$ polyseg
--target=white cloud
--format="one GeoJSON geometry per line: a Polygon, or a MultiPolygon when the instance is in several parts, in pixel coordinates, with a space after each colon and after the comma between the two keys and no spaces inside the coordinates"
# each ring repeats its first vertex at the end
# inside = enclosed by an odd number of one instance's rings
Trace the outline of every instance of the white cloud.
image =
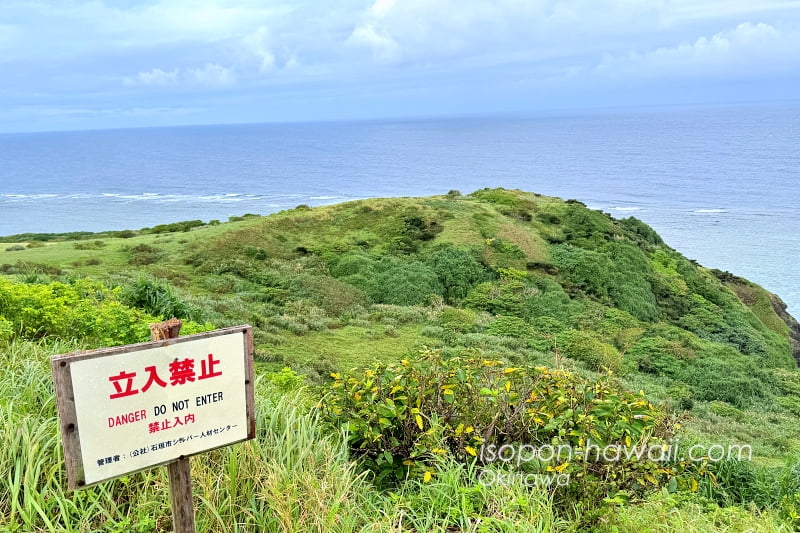
{"type": "Polygon", "coordinates": [[[247,60],[251,57],[254,58],[258,65],[258,70],[262,73],[268,73],[273,71],[276,66],[276,60],[275,55],[271,48],[269,31],[266,26],[260,26],[253,32],[242,38],[240,44],[245,60],[247,60]]]}
{"type": "Polygon", "coordinates": [[[133,76],[123,77],[123,84],[129,86],[174,86],[178,85],[214,88],[234,86],[237,79],[235,72],[231,69],[215,64],[209,63],[200,68],[178,69],[167,71],[156,68],[150,71],[141,72],[133,76]]]}
{"type": "Polygon", "coordinates": [[[187,72],[187,79],[199,85],[209,87],[227,87],[236,84],[236,75],[231,69],[215,64],[210,63],[201,68],[189,69],[187,72]]]}
{"type": "Polygon", "coordinates": [[[114,51],[150,49],[167,45],[194,43],[213,44],[240,38],[258,27],[279,20],[294,9],[292,3],[282,0],[266,2],[258,0],[133,0],[120,3],[107,0],[1,0],[0,5],[0,21],[21,27],[9,52],[4,59],[29,58],[108,53],[114,51]]]}
{"type": "MultiPolygon", "coordinates": [[[[340,75],[342,70],[364,71],[364,51],[375,63],[428,68],[442,64],[445,68],[547,60],[572,56],[610,54],[664,44],[660,35],[667,27],[683,40],[687,36],[674,29],[684,21],[735,15],[745,21],[747,13],[770,13],[800,8],[800,0],[491,0],[341,0],[333,4],[307,0],[36,0],[1,0],[0,19],[26,28],[7,48],[6,57],[50,61],[54,55],[105,56],[112,54],[159,54],[167,64],[199,64],[235,65],[240,80],[275,74],[287,66],[299,71],[340,75]]],[[[783,19],[800,23],[800,11],[783,19]]]]}
{"type": "Polygon", "coordinates": [[[796,52],[800,47],[800,33],[793,31],[782,31],[769,24],[744,22],[731,29],[719,32],[709,37],[703,36],[693,41],[669,47],[663,47],[645,52],[633,52],[623,56],[607,56],[597,68],[596,72],[618,77],[635,75],[656,76],[670,76],[749,75],[785,72],[800,68],[800,59],[796,52]]]}
{"type": "Polygon", "coordinates": [[[159,86],[174,85],[178,83],[178,70],[173,70],[168,72],[154,67],[151,71],[141,72],[134,76],[128,76],[123,79],[123,84],[130,86],[140,85],[149,86],[159,86]]]}
{"type": "Polygon", "coordinates": [[[348,38],[346,44],[357,47],[365,47],[372,52],[374,60],[379,63],[392,63],[400,60],[400,47],[397,42],[384,31],[377,29],[371,22],[357,27],[356,27],[348,38]]]}
{"type": "Polygon", "coordinates": [[[395,6],[396,0],[376,0],[375,2],[369,9],[375,17],[381,18],[388,14],[393,8],[395,6]]]}
{"type": "MultiPolygon", "coordinates": [[[[110,108],[135,101],[142,106],[184,104],[188,92],[207,105],[205,92],[234,91],[244,100],[255,95],[290,94],[298,100],[340,102],[355,94],[370,94],[376,115],[393,107],[390,92],[408,99],[408,110],[434,95],[465,95],[464,100],[491,93],[523,95],[516,105],[524,109],[539,89],[557,96],[580,93],[596,82],[611,92],[631,80],[658,80],[652,87],[666,87],[671,77],[681,77],[682,86],[737,78],[751,86],[770,86],[764,73],[777,74],[789,91],[788,80],[800,71],[800,0],[339,0],[330,3],[317,0],[0,0],[0,76],[1,108],[32,102],[50,105],[62,98],[79,108],[99,106],[98,95],[108,99],[110,108]],[[140,90],[122,91],[120,85],[140,90]]],[[[208,101],[218,102],[220,115],[238,99],[208,95],[208,101]]],[[[305,104],[297,104],[303,117],[312,113],[305,104]]]]}
{"type": "Polygon", "coordinates": [[[492,0],[372,0],[359,14],[345,42],[349,47],[369,51],[374,61],[383,64],[432,66],[441,65],[445,68],[534,62],[579,58],[587,67],[592,57],[624,55],[627,50],[645,50],[663,47],[665,42],[687,42],[698,56],[708,51],[709,61],[714,49],[728,44],[737,49],[756,45],[745,42],[749,30],[755,42],[766,40],[765,28],[755,23],[737,28],[733,33],[708,37],[708,43],[694,42],[699,31],[734,25],[745,20],[762,20],[777,32],[800,26],[800,0],[492,0]]]}
{"type": "Polygon", "coordinates": [[[585,53],[588,49],[635,34],[650,35],[663,26],[662,6],[666,0],[647,2],[628,0],[496,0],[489,2],[482,0],[375,0],[359,16],[346,42],[371,51],[376,62],[414,63],[428,64],[456,59],[471,63],[543,59],[585,53]]]}

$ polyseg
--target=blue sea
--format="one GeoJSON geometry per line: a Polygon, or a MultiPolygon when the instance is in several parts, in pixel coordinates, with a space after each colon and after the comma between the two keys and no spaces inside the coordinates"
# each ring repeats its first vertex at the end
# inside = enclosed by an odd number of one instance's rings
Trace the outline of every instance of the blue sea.
{"type": "Polygon", "coordinates": [[[320,205],[360,198],[442,194],[454,188],[466,193],[484,187],[502,186],[579,200],[616,217],[636,216],[653,226],[671,246],[704,265],[740,274],[779,294],[796,314],[800,311],[800,285],[797,280],[800,239],[800,107],[695,108],[602,112],[590,114],[491,116],[419,120],[213,126],[0,135],[0,234],[133,229],[186,219],[222,219],[246,213],[266,214],[301,204],[320,205]]]}

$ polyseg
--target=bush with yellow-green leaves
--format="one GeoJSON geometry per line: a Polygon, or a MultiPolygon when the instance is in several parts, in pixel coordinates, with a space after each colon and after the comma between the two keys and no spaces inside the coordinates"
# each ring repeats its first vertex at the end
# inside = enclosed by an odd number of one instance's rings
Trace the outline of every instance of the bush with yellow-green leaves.
{"type": "MultiPolygon", "coordinates": [[[[157,322],[168,317],[152,315],[140,308],[129,306],[122,302],[120,287],[110,289],[98,281],[78,278],[68,282],[24,283],[0,276],[0,342],[7,342],[14,338],[25,340],[50,339],[72,340],[79,339],[87,346],[110,346],[145,341],[149,339],[148,323],[157,322]]],[[[182,333],[188,334],[213,329],[211,325],[185,321],[182,333]]]]}
{"type": "MultiPolygon", "coordinates": [[[[609,375],[592,381],[568,371],[543,367],[511,367],[501,361],[478,358],[445,358],[438,350],[423,350],[419,356],[393,364],[380,364],[345,375],[334,372],[330,389],[319,406],[329,423],[347,430],[352,453],[384,484],[412,477],[428,481],[435,478],[438,459],[446,457],[469,463],[485,464],[484,446],[518,445],[568,447],[578,459],[589,445],[627,447],[665,445],[672,431],[668,417],[642,395],[623,391],[609,375]]],[[[618,461],[567,461],[562,456],[534,464],[513,464],[491,465],[509,468],[538,468],[545,472],[567,473],[580,482],[569,489],[570,497],[579,499],[590,496],[594,499],[663,486],[697,488],[697,479],[707,473],[701,466],[673,463],[624,460],[618,461]]]]}

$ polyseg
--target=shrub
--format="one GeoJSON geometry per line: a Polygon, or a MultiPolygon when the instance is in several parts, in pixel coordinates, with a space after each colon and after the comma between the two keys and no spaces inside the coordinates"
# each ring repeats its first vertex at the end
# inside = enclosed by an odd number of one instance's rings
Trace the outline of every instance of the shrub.
{"type": "Polygon", "coordinates": [[[330,262],[330,271],[332,275],[338,278],[347,278],[345,277],[361,274],[366,274],[374,272],[377,266],[377,260],[365,252],[351,252],[346,254],[338,256],[330,262]]]}
{"type": "Polygon", "coordinates": [[[652,271],[647,259],[639,249],[628,243],[611,242],[605,244],[597,250],[588,250],[569,244],[553,246],[551,254],[553,262],[557,267],[568,288],[579,291],[594,297],[601,302],[614,305],[640,320],[653,321],[658,318],[658,309],[655,296],[649,281],[652,271]]]}
{"type": "Polygon", "coordinates": [[[365,291],[375,303],[382,303],[398,305],[411,305],[426,304],[433,295],[441,295],[443,290],[442,286],[435,272],[428,266],[420,262],[403,263],[388,260],[378,267],[384,269],[370,276],[362,275],[358,277],[354,276],[344,279],[365,291]]]}
{"type": "Polygon", "coordinates": [[[0,343],[6,343],[10,341],[14,335],[14,323],[0,316],[0,343]]]}
{"type": "Polygon", "coordinates": [[[591,370],[608,370],[618,373],[622,368],[622,354],[613,346],[601,341],[591,333],[573,330],[569,330],[557,335],[558,345],[565,356],[585,363],[591,370]]]}
{"type": "Polygon", "coordinates": [[[532,330],[529,324],[524,320],[518,317],[508,316],[499,316],[498,318],[486,326],[486,332],[492,335],[511,337],[515,337],[526,338],[532,336],[532,330]]]}
{"type": "Polygon", "coordinates": [[[560,217],[553,213],[547,212],[541,212],[536,215],[537,220],[549,225],[557,225],[561,223],[560,217]]]}
{"type": "Polygon", "coordinates": [[[706,401],[721,400],[740,408],[748,407],[754,400],[768,397],[775,388],[771,375],[752,359],[742,355],[733,349],[722,345],[711,345],[703,354],[689,364],[682,366],[676,376],[677,379],[686,383],[692,388],[696,399],[706,401]]]}
{"type": "Polygon", "coordinates": [[[405,237],[413,241],[426,241],[431,240],[444,229],[437,221],[427,221],[417,215],[409,215],[402,218],[403,225],[400,232],[401,236],[405,237]]]}
{"type": "Polygon", "coordinates": [[[516,219],[522,222],[529,222],[533,220],[533,214],[529,211],[525,209],[521,208],[508,208],[500,210],[503,215],[516,219]]]}
{"type": "Polygon", "coordinates": [[[789,412],[795,416],[800,417],[800,398],[795,396],[784,396],[776,398],[776,401],[778,405],[789,412]]]}
{"type": "Polygon", "coordinates": [[[420,331],[420,335],[427,337],[435,338],[439,339],[444,338],[445,334],[444,328],[440,326],[424,326],[420,331]]]}
{"type": "Polygon", "coordinates": [[[369,319],[386,324],[398,325],[425,322],[425,316],[421,308],[416,307],[381,304],[374,304],[369,309],[369,319]]]}
{"type": "Polygon", "coordinates": [[[677,384],[667,388],[667,393],[670,399],[671,407],[673,412],[678,411],[684,411],[691,410],[694,406],[694,401],[692,391],[684,384],[677,384]]]}
{"type": "Polygon", "coordinates": [[[726,417],[732,418],[737,421],[743,421],[745,418],[745,413],[739,409],[723,401],[711,401],[708,405],[709,410],[716,415],[726,417]]]}
{"type": "Polygon", "coordinates": [[[611,281],[610,277],[613,272],[613,264],[605,255],[598,252],[577,247],[570,244],[551,246],[551,257],[554,265],[558,267],[561,275],[569,288],[576,289],[603,300],[607,298],[611,281]]]}
{"type": "Polygon", "coordinates": [[[557,284],[551,281],[547,289],[552,289],[552,294],[542,294],[542,289],[532,281],[527,272],[510,269],[498,269],[501,279],[497,282],[488,282],[480,283],[471,290],[463,302],[466,307],[486,311],[492,314],[533,318],[539,310],[545,315],[555,312],[569,312],[569,298],[560,288],[557,284]],[[554,300],[563,303],[567,307],[549,306],[554,300]],[[548,300],[548,305],[536,300],[543,297],[548,300]]]}
{"type": "Polygon", "coordinates": [[[9,252],[16,251],[22,251],[26,249],[27,248],[23,245],[13,245],[6,248],[5,251],[9,252]]]}
{"type": "Polygon", "coordinates": [[[501,188],[490,189],[486,188],[474,192],[469,195],[482,200],[497,205],[512,207],[533,207],[533,202],[520,196],[520,195],[512,191],[501,188]]]}
{"type": "Polygon", "coordinates": [[[585,205],[575,200],[566,200],[568,206],[561,214],[564,237],[570,244],[583,248],[593,250],[614,239],[617,233],[613,220],[607,215],[598,211],[587,209],[585,205]]]}
{"type": "Polygon", "coordinates": [[[258,247],[250,246],[245,246],[241,249],[241,253],[246,256],[260,261],[267,260],[268,256],[267,252],[263,249],[258,247]]]}
{"type": "Polygon", "coordinates": [[[298,336],[302,336],[307,334],[310,328],[307,324],[299,322],[293,321],[289,321],[286,325],[286,329],[292,333],[298,336]]]}
{"type": "Polygon", "coordinates": [[[50,265],[19,260],[14,265],[8,264],[0,265],[0,273],[7,274],[16,274],[29,275],[33,274],[40,275],[46,275],[59,276],[63,274],[62,268],[50,265]]]}
{"type": "Polygon", "coordinates": [[[149,230],[150,233],[158,234],[176,232],[187,232],[194,228],[203,226],[205,224],[200,220],[192,220],[186,221],[156,225],[149,230]]]}
{"type": "Polygon", "coordinates": [[[773,372],[774,377],[779,388],[783,393],[800,397],[800,371],[796,370],[774,369],[773,372]]]}
{"type": "Polygon", "coordinates": [[[681,353],[682,345],[674,341],[670,341],[661,337],[646,337],[638,340],[629,351],[628,355],[637,365],[639,371],[652,374],[673,377],[679,374],[685,363],[677,354],[681,353]]]}
{"type": "Polygon", "coordinates": [[[288,367],[283,367],[280,371],[267,374],[266,377],[270,383],[276,387],[278,391],[284,394],[294,391],[302,387],[305,381],[305,376],[296,372],[288,367]]]}
{"type": "MultiPolygon", "coordinates": [[[[319,275],[312,276],[303,274],[290,280],[288,284],[288,290],[282,291],[284,296],[283,301],[287,299],[290,292],[297,298],[308,299],[333,316],[341,315],[351,308],[365,305],[367,301],[366,295],[358,288],[341,280],[329,276],[319,275]]],[[[270,289],[275,291],[280,289],[270,289]]]]}
{"type": "Polygon", "coordinates": [[[628,242],[614,241],[603,246],[602,251],[614,264],[609,286],[609,295],[616,307],[643,321],[655,321],[659,315],[657,304],[651,285],[649,281],[653,274],[648,259],[638,247],[628,242]]]}
{"type": "Polygon", "coordinates": [[[143,266],[155,263],[162,259],[164,255],[163,251],[159,248],[144,244],[140,244],[128,249],[129,254],[130,254],[128,263],[134,266],[143,266]]]}
{"type": "Polygon", "coordinates": [[[463,299],[474,285],[489,278],[488,274],[481,264],[470,253],[453,248],[448,248],[435,253],[427,259],[426,263],[433,269],[444,289],[443,295],[450,304],[463,299]]]}
{"type": "Polygon", "coordinates": [[[103,248],[107,245],[104,241],[100,240],[90,241],[78,242],[73,245],[76,250],[98,250],[103,248]]]}
{"type": "Polygon", "coordinates": [[[523,299],[521,305],[521,316],[532,322],[541,317],[555,319],[564,323],[571,323],[576,315],[583,311],[584,303],[577,300],[572,300],[559,284],[548,278],[535,279],[535,290],[531,288],[523,289],[523,299]]]}
{"type": "Polygon", "coordinates": [[[491,248],[496,253],[504,256],[509,259],[525,259],[525,254],[520,247],[512,242],[509,242],[499,238],[492,238],[487,240],[487,243],[491,248]]]}
{"type": "MultiPolygon", "coordinates": [[[[659,433],[660,413],[641,396],[621,391],[608,380],[589,381],[569,372],[544,368],[513,368],[499,361],[456,357],[445,360],[439,352],[426,350],[418,358],[394,364],[379,364],[351,375],[332,374],[334,380],[319,407],[330,424],[347,428],[351,452],[368,468],[376,473],[378,482],[416,478],[429,479],[441,457],[449,457],[462,462],[492,463],[491,451],[504,444],[569,445],[574,450],[583,450],[586,440],[604,444],[637,442],[646,434],[659,433]]],[[[651,465],[622,463],[604,464],[562,462],[564,458],[539,465],[549,471],[579,472],[584,484],[602,478],[607,484],[601,489],[614,491],[622,486],[643,488],[648,475],[657,486],[675,473],[667,468],[658,473],[651,465]]]]}
{"type": "Polygon", "coordinates": [[[474,312],[466,309],[446,308],[439,313],[439,323],[444,330],[453,333],[468,333],[474,329],[476,316],[474,312]]]}
{"type": "Polygon", "coordinates": [[[624,227],[635,240],[641,243],[655,246],[664,245],[663,241],[660,237],[650,226],[638,219],[631,216],[620,220],[621,225],[624,227]]]}
{"type": "Polygon", "coordinates": [[[139,308],[155,316],[163,317],[164,319],[177,318],[195,320],[201,320],[201,310],[191,306],[177,296],[174,289],[167,282],[150,277],[142,276],[132,284],[123,287],[120,294],[121,301],[129,306],[139,308]]]}
{"type": "MultiPolygon", "coordinates": [[[[57,282],[45,284],[31,284],[15,283],[0,277],[0,316],[12,324],[13,333],[25,339],[58,338],[67,340],[80,339],[90,346],[109,346],[146,341],[149,337],[148,323],[159,321],[159,317],[148,314],[141,310],[128,307],[119,300],[120,289],[110,290],[98,282],[85,279],[78,279],[69,284],[57,282]]],[[[187,334],[211,329],[210,325],[186,322],[181,333],[187,334]]]]}

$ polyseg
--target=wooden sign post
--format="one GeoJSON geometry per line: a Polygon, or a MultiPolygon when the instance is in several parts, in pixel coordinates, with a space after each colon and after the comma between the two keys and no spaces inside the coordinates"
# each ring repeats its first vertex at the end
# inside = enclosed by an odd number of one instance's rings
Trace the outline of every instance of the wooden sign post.
{"type": "Polygon", "coordinates": [[[174,319],[166,322],[151,325],[151,342],[51,357],[69,488],[74,490],[159,465],[168,465],[174,533],[195,533],[189,456],[256,437],[255,426],[252,327],[242,326],[178,337],[181,321],[174,319]]]}
{"type": "MultiPolygon", "coordinates": [[[[173,527],[174,533],[196,533],[192,493],[190,462],[189,457],[180,457],[179,459],[167,465],[169,481],[171,506],[173,518],[173,527]]],[[[151,340],[155,341],[178,338],[182,322],[178,319],[174,318],[169,321],[149,325],[151,333],[151,340]]]]}

